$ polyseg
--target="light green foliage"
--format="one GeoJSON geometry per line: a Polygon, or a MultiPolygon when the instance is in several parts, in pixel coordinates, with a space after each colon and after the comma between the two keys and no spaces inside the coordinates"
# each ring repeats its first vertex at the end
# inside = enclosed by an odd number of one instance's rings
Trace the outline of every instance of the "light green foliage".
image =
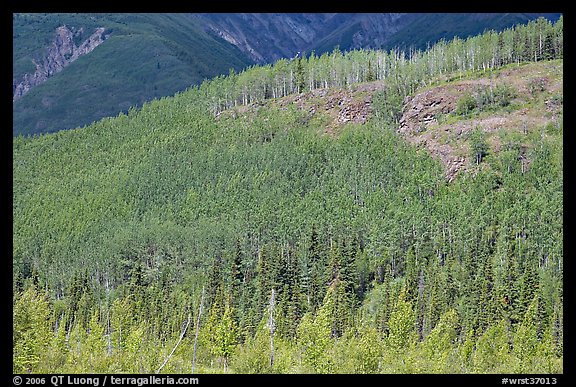
{"type": "Polygon", "coordinates": [[[37,372],[40,373],[48,373],[55,369],[63,369],[68,355],[68,347],[66,341],[66,325],[64,320],[62,319],[59,323],[57,331],[54,334],[51,340],[48,350],[46,351],[46,355],[39,364],[37,372]]]}
{"type": "Polygon", "coordinates": [[[391,314],[388,322],[389,332],[387,339],[388,345],[394,350],[399,352],[415,344],[416,337],[414,315],[411,303],[405,300],[405,293],[403,290],[399,297],[393,311],[391,314]]]}
{"type": "Polygon", "coordinates": [[[477,103],[473,96],[469,94],[468,94],[458,100],[457,105],[455,112],[456,114],[464,116],[468,115],[477,107],[477,103]]]}
{"type": "Polygon", "coordinates": [[[331,291],[326,295],[324,304],[319,310],[315,318],[310,313],[306,313],[303,317],[298,328],[297,334],[299,346],[301,348],[303,359],[302,364],[314,373],[329,373],[332,368],[332,363],[327,353],[331,343],[331,325],[329,315],[332,300],[331,291]]]}
{"type": "Polygon", "coordinates": [[[24,373],[37,372],[36,367],[40,360],[46,353],[46,346],[50,341],[51,335],[49,317],[50,313],[48,303],[44,295],[40,293],[33,287],[29,287],[23,292],[19,296],[14,306],[13,319],[13,373],[24,373]]]}
{"type": "Polygon", "coordinates": [[[471,133],[469,139],[470,147],[471,153],[470,151],[471,156],[475,161],[477,166],[488,153],[489,148],[486,139],[486,135],[481,128],[475,128],[471,133]]]}
{"type": "Polygon", "coordinates": [[[125,298],[118,298],[113,301],[110,311],[111,339],[111,344],[116,351],[121,353],[126,347],[127,339],[131,332],[130,331],[134,317],[132,306],[129,296],[125,298]]]}
{"type": "Polygon", "coordinates": [[[438,323],[422,344],[421,349],[427,361],[430,365],[427,371],[435,373],[451,373],[454,366],[452,363],[455,358],[455,348],[456,330],[458,326],[458,318],[457,313],[454,309],[450,309],[442,315],[438,323]]]}
{"type": "Polygon", "coordinates": [[[508,106],[516,95],[516,91],[511,85],[504,83],[501,83],[494,85],[477,87],[473,95],[475,102],[475,107],[477,107],[479,111],[485,111],[494,108],[500,108],[508,106]]]}
{"type": "Polygon", "coordinates": [[[229,360],[234,353],[238,342],[238,331],[237,324],[232,317],[233,311],[231,306],[226,304],[223,310],[215,309],[224,313],[219,315],[217,312],[211,312],[205,329],[208,336],[207,340],[210,344],[212,352],[216,357],[221,359],[224,371],[226,372],[229,360]]]}
{"type": "Polygon", "coordinates": [[[85,367],[88,370],[93,373],[99,373],[106,372],[107,366],[108,354],[106,352],[107,343],[104,335],[105,331],[103,326],[99,322],[98,313],[93,313],[87,328],[88,328],[88,334],[85,345],[85,353],[90,354],[83,359],[87,363],[85,367]]]}
{"type": "Polygon", "coordinates": [[[540,346],[537,334],[537,317],[536,313],[538,301],[538,298],[535,296],[525,313],[522,323],[517,327],[513,341],[513,353],[519,360],[517,372],[528,372],[530,368],[529,364],[532,358],[536,356],[540,346]]]}
{"type": "MultiPolygon", "coordinates": [[[[142,366],[143,351],[146,341],[145,326],[142,324],[131,327],[129,331],[125,331],[125,336],[123,349],[116,355],[120,360],[121,368],[123,372],[134,373],[147,372],[140,367],[142,366]]],[[[146,370],[149,372],[152,370],[146,370]]]]}
{"type": "Polygon", "coordinates": [[[460,371],[467,373],[472,372],[473,366],[473,358],[475,343],[475,337],[474,332],[471,328],[466,332],[464,340],[458,347],[459,356],[460,362],[459,361],[460,371]]]}
{"type": "Polygon", "coordinates": [[[236,373],[261,374],[272,373],[288,373],[293,372],[296,360],[292,358],[297,354],[297,349],[293,348],[294,344],[281,338],[278,334],[275,334],[274,341],[274,365],[270,365],[271,346],[270,345],[270,332],[267,324],[267,320],[263,319],[259,325],[254,336],[249,338],[243,345],[239,346],[238,350],[231,361],[231,368],[236,373]]]}
{"type": "Polygon", "coordinates": [[[510,365],[510,350],[508,336],[507,332],[508,330],[504,321],[500,321],[499,323],[492,325],[485,331],[483,335],[479,337],[476,343],[476,349],[473,356],[474,372],[483,373],[502,373],[506,371],[506,365],[510,365]]]}
{"type": "Polygon", "coordinates": [[[271,372],[270,359],[271,350],[270,345],[270,336],[269,329],[266,325],[264,319],[259,325],[254,336],[248,339],[239,349],[237,354],[232,360],[231,365],[235,371],[239,373],[262,374],[271,372]]]}
{"type": "Polygon", "coordinates": [[[379,373],[380,369],[380,365],[382,361],[382,356],[386,349],[385,344],[379,333],[375,328],[367,326],[362,326],[356,330],[352,329],[348,330],[338,341],[334,347],[334,372],[342,373],[363,374],[379,373]]]}
{"type": "Polygon", "coordinates": [[[84,352],[85,348],[85,343],[87,335],[83,327],[79,324],[75,324],[70,327],[70,332],[68,340],[68,348],[69,346],[67,361],[64,370],[70,373],[79,373],[87,368],[84,360],[86,356],[84,352]]]}
{"type": "Polygon", "coordinates": [[[386,124],[397,125],[402,115],[403,96],[392,88],[387,86],[383,91],[375,92],[372,98],[374,108],[376,116],[382,119],[386,124]]]}

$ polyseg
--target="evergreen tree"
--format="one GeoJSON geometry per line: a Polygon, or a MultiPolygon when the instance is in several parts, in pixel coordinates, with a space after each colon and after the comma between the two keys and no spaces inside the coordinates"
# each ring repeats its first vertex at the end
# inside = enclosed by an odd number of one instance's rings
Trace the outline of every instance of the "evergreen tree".
{"type": "MultiPolygon", "coordinates": [[[[406,254],[405,263],[405,277],[407,293],[407,298],[413,302],[417,302],[420,297],[419,290],[420,275],[421,271],[417,264],[416,259],[414,246],[410,246],[406,254]]],[[[424,280],[422,277],[422,281],[424,280]]]]}
{"type": "Polygon", "coordinates": [[[328,310],[330,322],[331,322],[331,338],[339,338],[351,324],[352,316],[353,310],[354,312],[352,297],[346,290],[346,282],[340,280],[339,276],[334,279],[329,287],[322,307],[328,310]]]}
{"type": "Polygon", "coordinates": [[[273,276],[274,276],[272,264],[270,263],[271,258],[268,254],[268,250],[265,246],[261,246],[258,254],[257,275],[257,279],[258,283],[257,288],[257,297],[258,301],[256,314],[261,318],[271,291],[274,286],[274,281],[273,276]]]}
{"type": "Polygon", "coordinates": [[[554,33],[552,29],[548,29],[548,30],[545,36],[543,54],[543,59],[546,60],[550,60],[556,57],[555,47],[554,40],[554,33]]]}
{"type": "Polygon", "coordinates": [[[206,325],[205,324],[204,330],[207,336],[205,340],[207,340],[210,346],[211,352],[222,361],[224,372],[227,372],[229,361],[235,350],[238,342],[238,328],[236,323],[233,318],[233,308],[228,303],[224,304],[222,292],[218,292],[215,303],[211,307],[206,325]]]}
{"type": "Polygon", "coordinates": [[[367,82],[372,82],[376,80],[376,76],[373,67],[372,62],[369,58],[368,60],[368,63],[366,79],[367,82]]]}
{"type": "Polygon", "coordinates": [[[299,56],[296,61],[295,79],[296,85],[296,92],[300,93],[304,92],[306,85],[305,80],[304,69],[301,56],[299,56]]]}
{"type": "Polygon", "coordinates": [[[556,303],[556,304],[552,318],[552,337],[555,347],[555,353],[558,357],[563,355],[563,342],[564,344],[563,335],[563,303],[556,303]]]}
{"type": "Polygon", "coordinates": [[[307,273],[306,276],[307,280],[302,282],[307,284],[306,289],[306,295],[308,310],[314,314],[319,306],[320,306],[325,293],[324,266],[324,262],[323,253],[318,234],[314,225],[311,232],[308,248],[308,256],[307,265],[305,269],[307,273]]]}
{"type": "Polygon", "coordinates": [[[521,320],[520,284],[519,282],[520,278],[518,270],[518,266],[515,243],[512,238],[508,238],[508,249],[505,282],[505,293],[502,301],[503,303],[503,309],[504,313],[512,325],[514,325],[521,320]]]}
{"type": "Polygon", "coordinates": [[[533,59],[532,52],[532,46],[531,37],[528,31],[524,28],[525,33],[523,35],[523,42],[522,55],[521,57],[523,61],[529,61],[533,59]]]}
{"type": "Polygon", "coordinates": [[[242,285],[244,281],[244,275],[242,271],[243,255],[240,240],[236,238],[235,252],[234,257],[232,263],[231,271],[232,289],[232,296],[234,304],[238,306],[240,301],[241,291],[242,285]]]}
{"type": "Polygon", "coordinates": [[[286,287],[285,295],[287,302],[286,314],[288,326],[287,337],[289,338],[294,336],[302,314],[301,312],[302,308],[300,302],[301,298],[300,291],[301,287],[299,281],[300,278],[296,253],[288,249],[287,256],[288,261],[287,276],[290,279],[286,287]]]}
{"type": "Polygon", "coordinates": [[[520,315],[524,314],[531,302],[533,302],[534,297],[537,293],[539,288],[539,279],[538,274],[536,270],[535,263],[533,263],[532,259],[528,259],[525,265],[525,269],[523,274],[521,278],[520,291],[520,306],[519,311],[520,315]]]}
{"type": "MultiPolygon", "coordinates": [[[[502,135],[503,151],[487,158],[489,133],[478,129],[469,136],[470,159],[491,164],[478,167],[474,173],[446,184],[437,163],[398,140],[397,129],[406,95],[463,73],[524,60],[524,49],[529,41],[527,60],[562,57],[562,19],[552,26],[543,22],[495,33],[440,43],[426,52],[351,51],[288,60],[207,81],[201,86],[89,126],[80,137],[76,133],[14,139],[14,218],[13,371],[50,373],[117,372],[140,373],[157,370],[173,347],[164,373],[189,372],[191,339],[179,340],[183,321],[202,283],[208,286],[198,351],[198,371],[213,371],[214,360],[233,371],[276,372],[563,372],[563,302],[562,193],[561,130],[527,131],[511,146],[502,135]],[[374,78],[383,80],[383,90],[372,94],[373,120],[352,129],[343,126],[331,136],[317,136],[331,120],[323,110],[339,100],[331,97],[354,90],[317,90],[309,96],[269,102],[263,100],[322,87],[345,87],[374,78]],[[529,169],[517,174],[518,156],[530,158],[529,169]],[[271,319],[269,309],[272,291],[275,301],[271,319]],[[306,122],[306,130],[291,130],[306,122]],[[98,155],[106,147],[106,159],[98,155]],[[234,109],[240,103],[253,105],[234,109]]],[[[479,94],[485,106],[499,110],[510,103],[513,89],[498,85],[479,94]]],[[[552,85],[557,83],[561,61],[521,67],[522,75],[536,68],[552,85]]],[[[561,106],[561,91],[551,89],[554,108],[561,106]]],[[[494,71],[495,77],[519,70],[508,68],[494,71]]],[[[360,87],[361,98],[369,98],[370,90],[360,87]]],[[[544,96],[530,104],[541,106],[544,96]]]]}
{"type": "Polygon", "coordinates": [[[216,302],[218,292],[223,290],[224,283],[223,282],[223,272],[224,270],[222,257],[219,253],[212,262],[212,264],[208,279],[208,305],[216,302]]]}
{"type": "Polygon", "coordinates": [[[480,258],[484,260],[484,266],[482,274],[480,277],[480,294],[479,309],[480,313],[479,318],[479,329],[484,332],[493,322],[497,321],[496,316],[496,308],[494,284],[494,280],[492,260],[490,256],[480,258]]]}

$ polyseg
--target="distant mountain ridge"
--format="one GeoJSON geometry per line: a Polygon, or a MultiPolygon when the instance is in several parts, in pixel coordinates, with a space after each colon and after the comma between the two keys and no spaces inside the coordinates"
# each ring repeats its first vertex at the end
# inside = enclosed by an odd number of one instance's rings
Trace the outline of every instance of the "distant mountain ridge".
{"type": "Polygon", "coordinates": [[[269,63],[284,57],[292,57],[299,52],[306,53],[314,52],[318,54],[331,51],[337,46],[344,51],[366,48],[379,49],[390,49],[394,47],[424,49],[442,38],[450,39],[456,36],[464,38],[481,33],[487,29],[501,30],[519,23],[524,23],[541,16],[553,21],[557,20],[560,14],[510,13],[351,13],[347,14],[331,13],[303,13],[269,14],[237,13],[238,14],[214,13],[197,15],[203,22],[205,29],[219,36],[237,47],[258,64],[269,63]]]}
{"type": "Polygon", "coordinates": [[[215,76],[228,73],[231,68],[237,71],[253,64],[273,63],[277,59],[332,51],[336,47],[344,51],[363,48],[385,49],[414,47],[423,48],[443,38],[466,37],[490,29],[499,30],[543,16],[554,21],[561,14],[455,14],[387,13],[293,13],[281,14],[251,13],[214,13],[210,14],[13,14],[13,134],[29,135],[83,126],[106,116],[113,116],[152,99],[171,95],[215,76]],[[92,41],[88,50],[79,48],[97,31],[102,38],[92,41]],[[66,45],[55,44],[62,31],[66,31],[66,45]]]}
{"type": "Polygon", "coordinates": [[[198,18],[203,21],[207,29],[236,46],[256,62],[261,64],[275,61],[281,58],[292,57],[299,52],[310,52],[315,50],[330,51],[337,45],[344,50],[359,48],[379,48],[384,46],[385,41],[411,21],[412,17],[408,14],[387,13],[379,14],[337,14],[315,13],[285,14],[199,14],[198,18]]]}

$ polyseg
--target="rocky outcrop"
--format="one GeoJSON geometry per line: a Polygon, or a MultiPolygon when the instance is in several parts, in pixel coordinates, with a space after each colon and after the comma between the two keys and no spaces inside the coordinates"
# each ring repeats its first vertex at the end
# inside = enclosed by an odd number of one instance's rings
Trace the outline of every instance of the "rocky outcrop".
{"type": "Polygon", "coordinates": [[[32,60],[36,69],[34,73],[30,74],[25,74],[21,80],[13,79],[13,101],[16,101],[24,95],[34,87],[44,82],[49,78],[63,70],[67,66],[81,56],[88,54],[105,41],[108,36],[104,36],[105,28],[97,28],[92,35],[78,46],[75,45],[74,38],[81,35],[84,31],[80,29],[73,31],[66,26],[61,26],[56,29],[56,35],[53,41],[46,49],[45,55],[39,60],[32,60]]]}
{"type": "MultiPolygon", "coordinates": [[[[536,65],[520,67],[517,66],[504,70],[495,77],[463,80],[440,86],[432,87],[405,98],[402,115],[397,132],[409,142],[423,148],[442,163],[447,181],[452,182],[460,172],[474,170],[474,161],[470,156],[470,141],[468,136],[473,130],[480,129],[485,133],[489,148],[489,153],[498,153],[503,145],[501,134],[505,132],[515,132],[525,137],[530,128],[543,128],[550,124],[555,124],[562,111],[562,77],[553,78],[547,74],[552,74],[557,70],[547,69],[542,65],[536,69],[536,65]],[[455,114],[459,99],[467,95],[475,95],[479,89],[491,87],[499,84],[505,84],[517,91],[516,104],[525,105],[520,109],[500,108],[496,106],[491,109],[466,116],[455,114]],[[540,93],[548,93],[549,97],[539,103],[540,93]],[[552,107],[552,100],[557,102],[558,107],[552,107]],[[538,87],[535,93],[533,84],[538,87]]],[[[518,159],[523,173],[531,164],[523,147],[518,159]]]]}
{"type": "Polygon", "coordinates": [[[412,144],[423,146],[434,157],[440,159],[445,169],[445,176],[448,182],[453,181],[459,172],[466,169],[467,159],[456,152],[457,146],[457,141],[446,142],[442,137],[459,136],[463,133],[460,127],[445,126],[440,124],[438,118],[452,113],[456,108],[457,102],[466,92],[470,92],[473,88],[472,84],[463,84],[436,87],[405,98],[403,112],[397,131],[412,144]]]}
{"type": "Polygon", "coordinates": [[[399,123],[398,132],[402,134],[414,134],[421,133],[434,124],[438,124],[437,117],[441,114],[447,114],[451,112],[456,108],[457,100],[463,92],[467,91],[470,87],[460,85],[457,87],[439,87],[417,94],[413,97],[409,96],[405,98],[404,103],[403,115],[399,123]]]}
{"type": "Polygon", "coordinates": [[[249,105],[240,106],[221,112],[216,117],[217,121],[223,117],[244,118],[254,113],[262,106],[268,104],[281,110],[288,110],[290,106],[295,106],[299,111],[307,113],[300,119],[303,125],[315,116],[321,117],[326,123],[323,132],[329,135],[337,136],[345,125],[352,124],[364,125],[373,113],[372,97],[374,93],[383,89],[386,85],[381,81],[353,85],[349,88],[320,88],[305,93],[293,94],[274,100],[253,103],[249,105]]]}

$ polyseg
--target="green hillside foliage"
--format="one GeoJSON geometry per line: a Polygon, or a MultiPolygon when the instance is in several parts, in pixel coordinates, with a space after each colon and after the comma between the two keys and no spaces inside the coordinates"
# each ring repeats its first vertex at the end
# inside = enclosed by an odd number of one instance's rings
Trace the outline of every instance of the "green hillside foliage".
{"type": "Polygon", "coordinates": [[[56,28],[63,25],[76,30],[83,28],[84,32],[77,37],[77,45],[89,37],[97,27],[104,27],[109,38],[88,55],[79,58],[62,71],[31,90],[13,105],[13,135],[28,135],[72,128],[89,124],[103,117],[116,115],[120,112],[126,112],[131,106],[140,106],[145,102],[181,91],[188,87],[220,74],[227,74],[230,69],[240,70],[251,63],[237,48],[203,31],[197,20],[187,14],[14,14],[13,21],[14,46],[13,61],[13,78],[19,82],[25,73],[33,73],[35,69],[31,59],[40,58],[54,37],[56,28]]]}
{"type": "Polygon", "coordinates": [[[276,373],[563,373],[563,126],[529,128],[525,139],[529,168],[508,167],[515,162],[507,153],[490,152],[474,170],[447,184],[440,163],[406,142],[395,131],[402,99],[425,85],[503,71],[500,66],[530,66],[529,60],[562,62],[562,18],[555,25],[542,20],[496,34],[491,32],[469,39],[444,42],[408,58],[398,52],[364,51],[340,52],[250,69],[214,79],[169,98],[162,98],[82,128],[32,137],[17,136],[13,142],[13,371],[39,373],[190,373],[276,373]],[[276,104],[280,97],[324,87],[345,87],[364,81],[369,76],[385,82],[375,113],[366,124],[346,124],[336,136],[324,133],[324,122],[293,104],[276,104]],[[550,46],[535,44],[540,33],[550,37],[550,46]]]}

